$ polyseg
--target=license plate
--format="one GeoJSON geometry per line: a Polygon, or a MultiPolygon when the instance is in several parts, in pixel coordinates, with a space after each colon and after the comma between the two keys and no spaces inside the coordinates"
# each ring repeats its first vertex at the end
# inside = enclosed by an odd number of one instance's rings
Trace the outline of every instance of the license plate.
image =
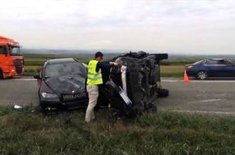
{"type": "Polygon", "coordinates": [[[87,95],[84,93],[80,93],[78,94],[69,94],[63,95],[63,100],[72,100],[84,97],[87,95]]]}

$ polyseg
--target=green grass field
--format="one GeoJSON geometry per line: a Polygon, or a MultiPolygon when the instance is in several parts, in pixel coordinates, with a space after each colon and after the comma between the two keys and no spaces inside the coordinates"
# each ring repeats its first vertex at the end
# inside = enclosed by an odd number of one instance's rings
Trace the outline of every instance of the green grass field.
{"type": "Polygon", "coordinates": [[[182,77],[183,75],[184,69],[184,65],[162,65],[161,68],[161,76],[166,77],[182,77]]]}
{"type": "Polygon", "coordinates": [[[90,124],[84,123],[84,112],[80,110],[49,115],[45,116],[35,109],[28,107],[24,107],[24,110],[19,112],[12,111],[11,108],[0,107],[0,154],[82,154],[86,155],[94,154],[98,155],[111,154],[123,155],[130,154],[151,154],[149,155],[162,154],[184,155],[191,154],[214,154],[229,155],[235,154],[235,117],[219,117],[203,115],[195,115],[165,112],[150,114],[145,114],[136,118],[131,120],[123,119],[115,123],[108,119],[108,110],[103,109],[97,112],[97,121],[90,124]]]}
{"type": "MultiPolygon", "coordinates": [[[[46,60],[54,58],[58,58],[58,56],[51,56],[53,55],[45,57],[44,58],[41,56],[35,57],[37,56],[32,57],[26,56],[25,59],[25,69],[24,74],[27,75],[31,75],[29,76],[36,74],[40,69],[43,64],[46,60]]],[[[184,65],[175,63],[171,64],[168,62],[163,62],[163,64],[161,66],[161,76],[166,77],[181,77],[183,73],[184,67],[184,65]]],[[[80,59],[81,62],[85,62],[88,60],[81,58],[80,59]]]]}
{"type": "MultiPolygon", "coordinates": [[[[44,55],[37,54],[33,55],[25,55],[25,70],[24,74],[26,75],[30,75],[31,76],[37,73],[40,69],[44,62],[49,59],[65,57],[74,57],[78,59],[82,62],[87,62],[88,60],[88,56],[85,55],[81,57],[82,56],[78,57],[77,55],[72,56],[54,55],[44,55]]],[[[194,62],[192,61],[179,61],[173,60],[175,61],[163,61],[161,67],[161,76],[166,77],[180,77],[183,75],[184,65],[190,63],[194,62]]],[[[110,59],[109,56],[108,58],[110,59]]]]}
{"type": "MultiPolygon", "coordinates": [[[[184,66],[182,65],[165,65],[161,66],[161,76],[164,77],[182,77],[183,75],[184,66]]],[[[27,75],[33,75],[35,74],[40,70],[41,66],[27,66],[26,64],[25,69],[25,70],[24,74],[27,75]]]]}

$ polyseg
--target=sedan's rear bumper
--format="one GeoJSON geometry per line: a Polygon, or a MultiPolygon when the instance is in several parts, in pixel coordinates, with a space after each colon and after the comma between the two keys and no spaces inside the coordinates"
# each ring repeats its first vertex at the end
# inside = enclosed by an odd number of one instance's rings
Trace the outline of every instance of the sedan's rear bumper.
{"type": "Polygon", "coordinates": [[[190,71],[186,71],[187,75],[191,77],[196,77],[197,73],[195,72],[190,71]]]}

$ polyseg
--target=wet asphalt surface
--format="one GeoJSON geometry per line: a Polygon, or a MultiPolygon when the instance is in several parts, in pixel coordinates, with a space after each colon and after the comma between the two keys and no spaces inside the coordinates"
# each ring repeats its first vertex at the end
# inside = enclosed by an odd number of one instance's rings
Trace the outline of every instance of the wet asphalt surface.
{"type": "Polygon", "coordinates": [[[159,110],[168,110],[192,112],[208,113],[225,114],[230,114],[235,115],[235,80],[207,80],[203,81],[193,80],[192,79],[190,83],[186,84],[181,81],[177,80],[167,80],[161,84],[162,86],[170,90],[170,96],[167,98],[162,98],[157,100],[156,103],[158,106],[159,110]]]}
{"type": "Polygon", "coordinates": [[[0,80],[0,105],[15,105],[13,104],[22,105],[38,105],[37,86],[37,81],[34,79],[30,77],[24,77],[20,78],[8,79],[0,80]]]}
{"type": "MultiPolygon", "coordinates": [[[[171,111],[194,112],[210,113],[235,115],[235,79],[215,80],[204,80],[206,81],[191,80],[191,82],[187,84],[183,83],[181,80],[175,79],[164,78],[162,81],[162,87],[169,89],[170,93],[170,97],[157,99],[155,102],[157,104],[158,110],[162,111],[171,110],[171,111]]],[[[37,86],[37,81],[30,77],[24,77],[20,78],[0,80],[0,105],[10,105],[10,106],[15,104],[24,106],[27,105],[38,105],[37,86]]]]}

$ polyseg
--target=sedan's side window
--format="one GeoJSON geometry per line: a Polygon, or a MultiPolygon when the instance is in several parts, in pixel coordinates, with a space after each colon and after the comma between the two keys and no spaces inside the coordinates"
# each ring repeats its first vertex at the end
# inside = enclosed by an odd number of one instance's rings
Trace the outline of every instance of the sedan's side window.
{"type": "Polygon", "coordinates": [[[225,64],[228,65],[233,65],[233,62],[229,61],[230,60],[225,60],[225,64]]]}
{"type": "Polygon", "coordinates": [[[225,65],[227,63],[223,60],[219,60],[218,63],[218,64],[225,65]]]}
{"type": "Polygon", "coordinates": [[[208,60],[207,59],[206,64],[211,65],[219,64],[218,63],[218,61],[214,60],[208,60]]]}

